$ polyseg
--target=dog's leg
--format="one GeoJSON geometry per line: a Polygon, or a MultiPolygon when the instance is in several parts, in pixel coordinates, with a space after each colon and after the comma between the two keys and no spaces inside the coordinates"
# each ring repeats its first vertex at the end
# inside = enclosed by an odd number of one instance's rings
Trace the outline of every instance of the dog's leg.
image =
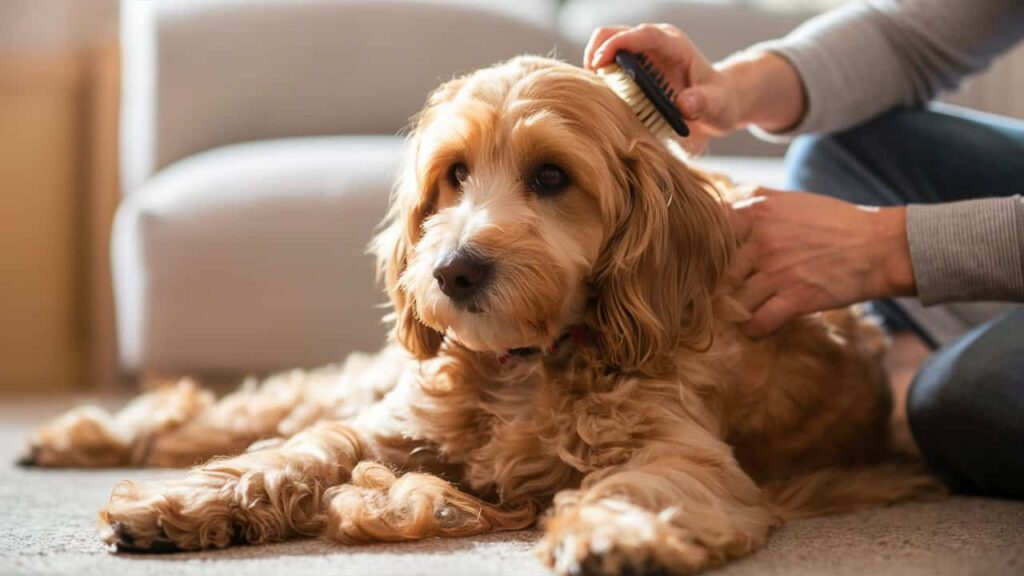
{"type": "Polygon", "coordinates": [[[531,500],[508,506],[494,505],[464,492],[445,480],[431,474],[409,473],[399,476],[383,465],[375,462],[362,462],[353,471],[351,482],[329,490],[325,531],[329,538],[346,543],[413,540],[441,536],[468,536],[492,531],[522,529],[534,524],[538,508],[531,500]]]}
{"type": "Polygon", "coordinates": [[[361,462],[352,473],[351,482],[332,488],[325,499],[326,515],[325,536],[343,542],[402,541],[437,536],[464,536],[492,531],[526,528],[535,522],[540,505],[526,498],[504,504],[494,504],[469,493],[445,479],[465,479],[466,471],[462,463],[451,463],[444,457],[440,442],[444,442],[451,453],[466,456],[467,447],[481,440],[473,433],[477,408],[475,394],[465,381],[468,372],[455,356],[449,355],[434,362],[424,362],[401,379],[394,391],[354,421],[354,426],[368,433],[374,460],[361,462]],[[422,437],[435,438],[433,442],[422,437]]]}
{"type": "Polygon", "coordinates": [[[769,529],[779,521],[762,504],[760,492],[752,480],[739,468],[727,446],[699,427],[686,425],[686,437],[680,442],[664,442],[643,447],[626,464],[592,474],[584,479],[581,489],[557,494],[552,512],[545,523],[546,535],[539,548],[541,559],[559,574],[670,574],[691,573],[731,558],[750,553],[765,542],[769,529]]]}
{"type": "MultiPolygon", "coordinates": [[[[93,468],[146,464],[148,443],[163,432],[174,429],[193,420],[216,404],[216,399],[212,393],[185,379],[175,384],[162,386],[139,396],[114,414],[95,406],[76,407],[34,431],[18,462],[25,466],[93,468]]],[[[194,453],[208,457],[217,452],[205,449],[206,445],[220,439],[216,434],[187,448],[194,453]]]]}
{"type": "Polygon", "coordinates": [[[75,408],[35,431],[20,460],[20,464],[46,467],[187,466],[196,464],[215,456],[237,454],[256,441],[278,437],[289,437],[321,419],[346,419],[376,401],[393,386],[407,361],[400,350],[389,348],[374,356],[352,354],[344,365],[309,371],[292,371],[272,376],[260,383],[252,379],[218,401],[213,393],[186,379],[142,394],[114,414],[93,406],[75,408]]]}
{"type": "Polygon", "coordinates": [[[254,449],[234,458],[215,460],[193,469],[181,478],[138,485],[125,481],[116,486],[110,501],[100,513],[103,539],[123,551],[169,551],[221,547],[234,543],[257,543],[282,540],[291,536],[317,534],[321,531],[323,498],[326,489],[347,480],[352,469],[363,456],[365,444],[350,426],[339,422],[323,421],[275,446],[254,449]]]}
{"type": "MultiPolygon", "coordinates": [[[[259,443],[245,453],[234,458],[214,460],[180,478],[137,486],[126,481],[118,485],[100,516],[105,540],[126,551],[167,551],[222,547],[235,543],[259,543],[321,533],[326,505],[325,491],[349,480],[352,469],[362,460],[374,459],[407,469],[421,469],[441,473],[450,469],[425,440],[418,440],[414,427],[410,427],[411,410],[408,388],[395,389],[348,421],[323,420],[286,440],[259,443]]],[[[405,383],[407,387],[418,381],[420,370],[413,365],[404,379],[393,375],[397,368],[377,365],[383,356],[378,356],[372,370],[364,373],[364,385],[376,391],[405,383]]],[[[357,486],[368,488],[372,474],[360,474],[357,486]]],[[[339,490],[333,490],[329,501],[340,506],[339,490]]],[[[347,389],[334,387],[331,392],[344,394],[347,389]]],[[[409,497],[422,498],[423,491],[409,497]]],[[[398,363],[400,369],[409,365],[398,363]]]]}
{"type": "Polygon", "coordinates": [[[408,473],[398,478],[387,466],[363,458],[402,455],[395,463],[441,470],[444,463],[416,459],[418,442],[395,436],[363,435],[348,424],[324,421],[278,445],[250,451],[232,459],[214,460],[179,479],[138,485],[123,481],[115,489],[109,504],[100,513],[104,541],[123,551],[162,552],[224,547],[233,544],[254,544],[325,533],[330,538],[345,542],[412,540],[432,536],[462,536],[490,531],[525,528],[536,520],[538,505],[528,500],[515,505],[497,506],[464,492],[438,476],[426,473],[408,473]]]}

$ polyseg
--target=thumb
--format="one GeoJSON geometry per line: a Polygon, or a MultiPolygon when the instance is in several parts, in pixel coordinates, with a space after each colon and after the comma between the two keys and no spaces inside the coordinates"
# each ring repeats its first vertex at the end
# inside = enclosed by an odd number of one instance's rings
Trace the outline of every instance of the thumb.
{"type": "Polygon", "coordinates": [[[676,103],[684,117],[689,120],[697,120],[703,116],[707,108],[707,96],[704,90],[698,87],[692,87],[682,91],[676,99],[676,103]]]}
{"type": "Polygon", "coordinates": [[[745,327],[746,334],[750,337],[756,339],[769,335],[791,319],[799,315],[799,307],[783,296],[775,295],[757,309],[745,327]]]}

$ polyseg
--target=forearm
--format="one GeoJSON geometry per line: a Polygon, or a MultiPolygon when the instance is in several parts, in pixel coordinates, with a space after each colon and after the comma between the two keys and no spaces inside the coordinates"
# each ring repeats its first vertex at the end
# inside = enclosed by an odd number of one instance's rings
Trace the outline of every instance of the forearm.
{"type": "MultiPolygon", "coordinates": [[[[932,99],[941,91],[955,88],[964,77],[985,68],[993,58],[1014,44],[1024,24],[1024,12],[1007,0],[959,0],[939,3],[932,0],[873,0],[865,3],[852,3],[813,18],[784,38],[756,45],[748,51],[774,53],[789,63],[803,88],[805,97],[802,115],[789,125],[755,122],[748,123],[766,137],[811,132],[828,132],[842,130],[896,106],[921,104],[932,99]]],[[[783,85],[781,95],[792,94],[792,87],[783,85]]],[[[762,89],[757,94],[766,95],[762,89]]]]}
{"type": "Polygon", "coordinates": [[[788,60],[773,52],[742,52],[716,65],[735,98],[738,122],[736,129],[746,128],[753,125],[770,132],[782,132],[798,124],[806,112],[807,100],[804,87],[798,72],[788,60]]]}
{"type": "Polygon", "coordinates": [[[871,220],[871,242],[861,260],[875,263],[863,298],[882,298],[917,295],[924,304],[958,301],[1024,301],[1024,198],[1016,196],[1008,198],[994,198],[939,204],[876,209],[871,220]]]}
{"type": "Polygon", "coordinates": [[[917,292],[923,303],[930,304],[952,301],[987,300],[1024,301],[1024,198],[1016,196],[1008,198],[996,198],[932,205],[912,205],[907,208],[906,229],[917,292]]]}
{"type": "Polygon", "coordinates": [[[914,296],[917,292],[917,288],[907,230],[907,208],[902,206],[877,209],[870,232],[873,240],[867,247],[873,252],[866,261],[877,263],[873,280],[869,285],[869,293],[863,295],[863,299],[874,298],[887,298],[901,296],[914,296]]]}
{"type": "Polygon", "coordinates": [[[877,263],[863,298],[878,298],[917,295],[925,305],[944,302],[988,300],[1024,301],[1024,199],[1017,197],[995,198],[949,203],[877,209],[872,220],[871,234],[875,241],[868,245],[864,260],[877,263]]]}

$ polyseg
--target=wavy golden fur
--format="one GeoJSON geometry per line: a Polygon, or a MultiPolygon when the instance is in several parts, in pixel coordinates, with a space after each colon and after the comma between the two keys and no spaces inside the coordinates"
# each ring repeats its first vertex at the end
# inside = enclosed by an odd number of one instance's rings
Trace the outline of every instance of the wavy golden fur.
{"type": "Polygon", "coordinates": [[[343,366],[279,375],[218,400],[188,381],[146,393],[114,416],[92,408],[77,409],[36,432],[28,460],[40,466],[191,465],[222,454],[176,479],[141,485],[120,483],[100,515],[104,539],[122,550],[199,549],[320,534],[345,543],[466,535],[532,526],[543,514],[540,558],[558,574],[691,572],[755,551],[781,521],[814,514],[838,512],[938,494],[941,486],[911,463],[894,460],[888,442],[889,395],[880,361],[886,345],[879,329],[850,309],[800,318],[765,340],[750,341],[736,327],[750,316],[730,296],[734,287],[723,275],[736,244],[726,219],[725,190],[653,138],[625,105],[595,75],[550,59],[523,57],[448,82],[432,94],[412,133],[408,158],[383,229],[373,244],[394,310],[394,344],[375,356],[353,355],[343,366]],[[434,267],[459,248],[495,263],[493,275],[474,307],[459,306],[439,288],[434,267]],[[555,166],[569,178],[558,190],[541,193],[530,183],[541,166],[555,166]]]}

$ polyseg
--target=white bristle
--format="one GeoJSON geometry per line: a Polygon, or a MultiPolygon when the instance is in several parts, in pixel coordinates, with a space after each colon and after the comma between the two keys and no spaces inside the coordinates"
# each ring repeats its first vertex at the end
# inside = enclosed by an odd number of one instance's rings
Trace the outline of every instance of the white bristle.
{"type": "Polygon", "coordinates": [[[605,82],[624,102],[628,104],[642,124],[659,140],[674,140],[675,132],[654,105],[646,96],[638,84],[615,63],[597,70],[598,74],[605,82]]]}

